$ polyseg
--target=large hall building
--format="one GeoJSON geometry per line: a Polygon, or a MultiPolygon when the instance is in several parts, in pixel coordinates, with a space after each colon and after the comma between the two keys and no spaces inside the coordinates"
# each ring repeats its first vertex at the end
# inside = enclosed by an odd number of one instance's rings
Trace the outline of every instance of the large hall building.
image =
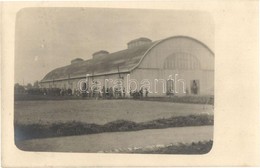
{"type": "Polygon", "coordinates": [[[166,96],[172,93],[178,95],[214,95],[214,53],[208,46],[198,40],[191,37],[183,36],[174,36],[162,40],[154,41],[144,37],[133,40],[127,43],[127,49],[112,53],[102,50],[94,53],[92,59],[86,60],[79,58],[72,60],[70,65],[55,69],[50,72],[41,80],[40,84],[42,88],[61,88],[66,89],[70,88],[74,92],[79,89],[80,81],[86,81],[86,86],[88,87],[97,84],[102,88],[107,89],[115,86],[115,83],[120,83],[126,92],[127,97],[129,95],[129,91],[138,90],[142,86],[150,91],[149,96],[166,96]]]}

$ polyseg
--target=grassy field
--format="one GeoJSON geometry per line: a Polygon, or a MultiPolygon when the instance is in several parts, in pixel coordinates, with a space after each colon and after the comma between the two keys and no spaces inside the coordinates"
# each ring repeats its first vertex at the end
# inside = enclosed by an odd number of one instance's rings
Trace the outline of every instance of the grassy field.
{"type": "Polygon", "coordinates": [[[125,120],[137,122],[142,122],[149,121],[161,118],[168,118],[176,116],[182,116],[204,114],[208,114],[213,115],[213,109],[211,105],[191,104],[186,104],[167,102],[146,101],[130,100],[61,100],[57,101],[49,100],[51,101],[44,100],[42,101],[15,101],[14,106],[14,117],[15,123],[24,124],[42,123],[43,124],[62,122],[74,121],[86,123],[105,124],[112,121],[119,120],[125,120]]]}

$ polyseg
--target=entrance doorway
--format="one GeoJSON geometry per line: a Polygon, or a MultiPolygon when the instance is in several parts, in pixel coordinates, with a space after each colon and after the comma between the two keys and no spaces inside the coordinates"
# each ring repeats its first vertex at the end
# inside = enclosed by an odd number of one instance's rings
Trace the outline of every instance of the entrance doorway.
{"type": "Polygon", "coordinates": [[[191,84],[190,91],[191,89],[191,94],[198,95],[199,93],[200,85],[199,80],[191,80],[191,84]]]}
{"type": "Polygon", "coordinates": [[[166,95],[174,95],[174,81],[172,80],[167,80],[166,86],[167,88],[166,95]]]}

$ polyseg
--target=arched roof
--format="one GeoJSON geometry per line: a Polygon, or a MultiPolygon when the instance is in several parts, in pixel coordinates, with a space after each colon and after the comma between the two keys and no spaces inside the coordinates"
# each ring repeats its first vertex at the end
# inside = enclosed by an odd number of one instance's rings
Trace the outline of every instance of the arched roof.
{"type": "Polygon", "coordinates": [[[50,72],[43,78],[41,82],[45,82],[52,81],[76,78],[85,78],[87,73],[91,76],[106,75],[112,74],[129,72],[137,68],[147,54],[153,50],[156,46],[165,41],[175,38],[183,38],[191,40],[203,46],[207,50],[214,55],[213,51],[206,45],[200,41],[191,37],[185,36],[175,36],[167,38],[157,41],[153,42],[136,47],[131,48],[108,54],[106,56],[98,58],[88,60],[58,68],[50,72]]]}

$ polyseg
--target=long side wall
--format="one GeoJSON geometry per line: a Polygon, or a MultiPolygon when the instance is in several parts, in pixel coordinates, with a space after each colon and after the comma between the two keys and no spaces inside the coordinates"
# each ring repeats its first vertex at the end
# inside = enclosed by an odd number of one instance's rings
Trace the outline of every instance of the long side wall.
{"type": "MultiPolygon", "coordinates": [[[[139,87],[143,85],[143,86],[149,84],[151,93],[148,94],[151,96],[165,96],[168,89],[167,86],[167,80],[172,80],[173,86],[172,84],[173,93],[176,95],[182,95],[191,94],[191,85],[193,80],[195,80],[199,81],[199,88],[198,95],[213,95],[214,93],[213,82],[214,84],[214,71],[198,70],[194,71],[186,70],[175,70],[153,69],[136,69],[131,73],[130,77],[130,81],[137,80],[139,84],[139,87]]],[[[133,83],[131,86],[134,87],[133,83]]]]}

